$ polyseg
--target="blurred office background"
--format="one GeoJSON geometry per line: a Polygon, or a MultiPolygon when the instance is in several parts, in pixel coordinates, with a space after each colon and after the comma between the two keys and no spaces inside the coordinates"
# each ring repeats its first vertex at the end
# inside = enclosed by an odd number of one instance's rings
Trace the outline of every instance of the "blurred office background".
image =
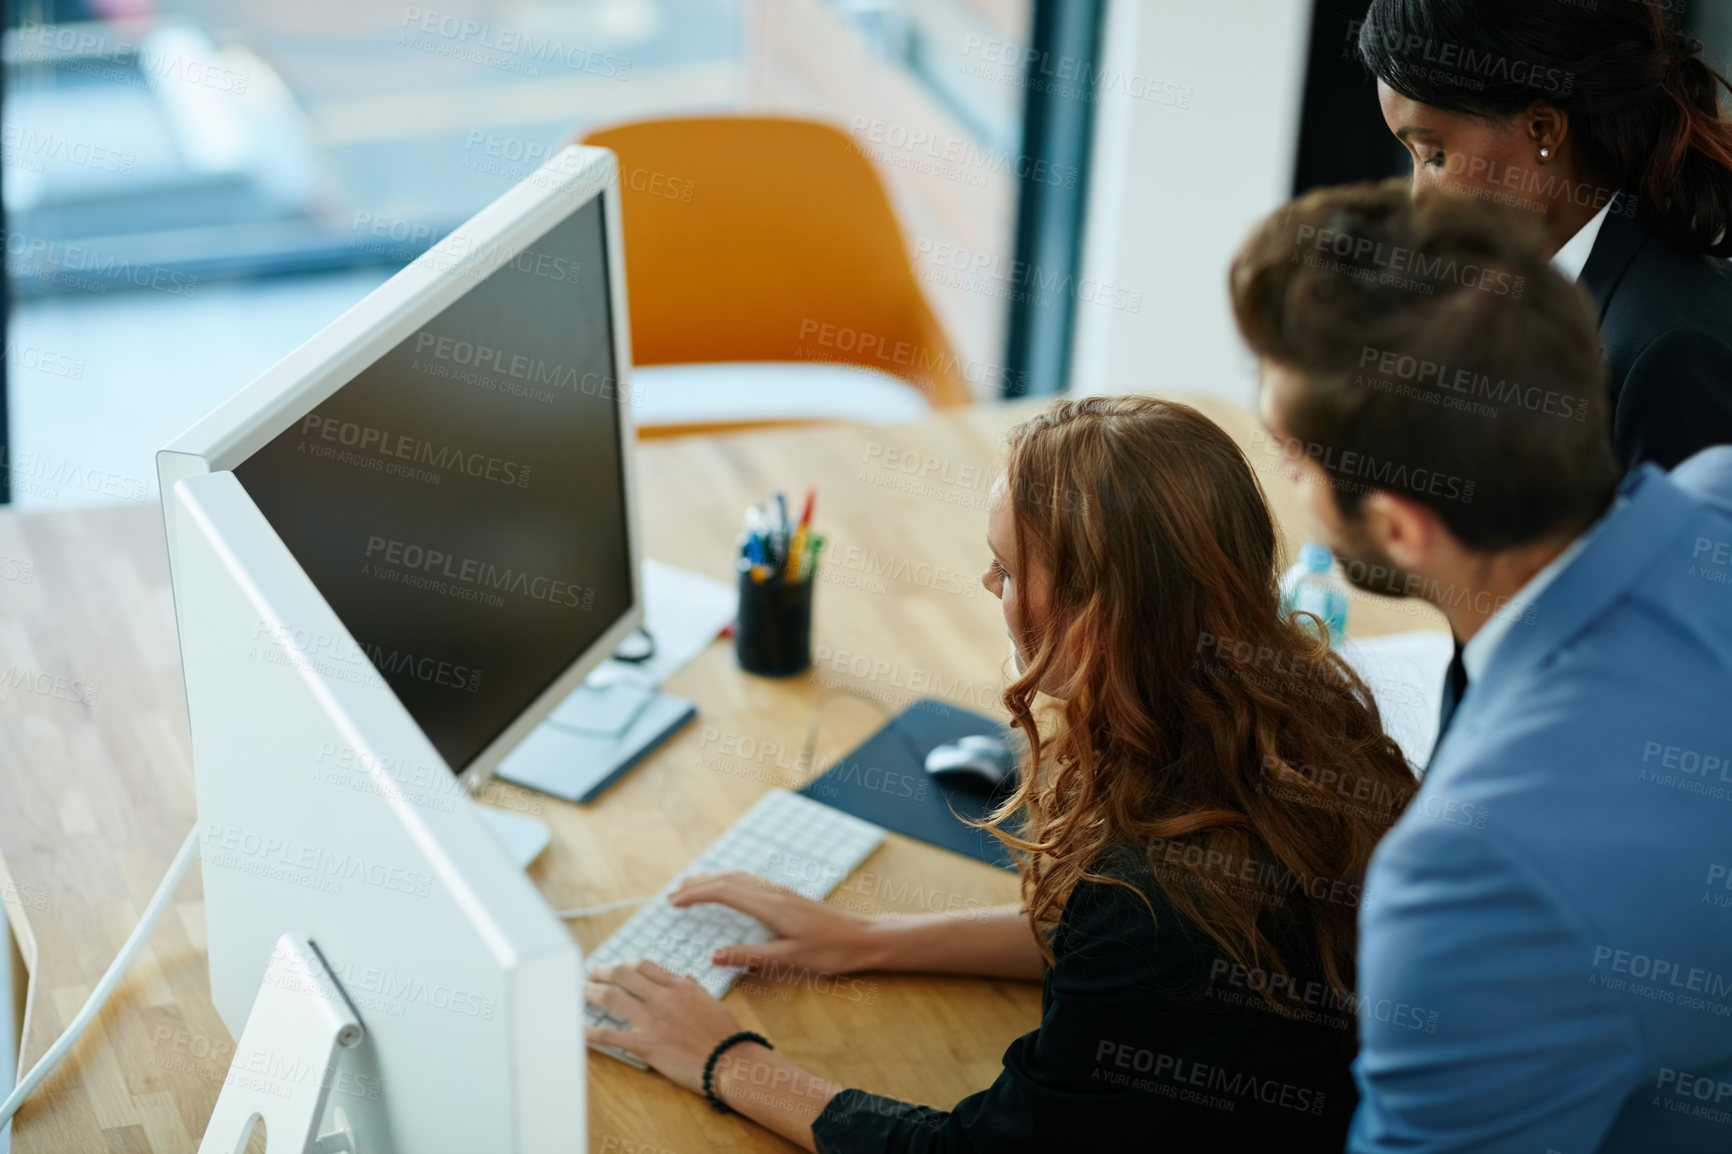
{"type": "MultiPolygon", "coordinates": [[[[1305,187],[1405,171],[1405,158],[1381,125],[1372,83],[1352,57],[1352,23],[1364,0],[368,0],[9,0],[4,45],[4,235],[8,320],[0,448],[10,500],[23,508],[154,498],[154,451],[529,172],[557,146],[595,127],[670,115],[754,112],[814,118],[836,124],[873,163],[890,193],[918,279],[960,359],[974,367],[980,403],[1011,393],[1172,388],[1249,398],[1253,379],[1227,314],[1223,274],[1232,252],[1256,218],[1305,187]]],[[[1686,15],[1722,64],[1732,58],[1732,7],[1700,5],[1686,15]]]]}

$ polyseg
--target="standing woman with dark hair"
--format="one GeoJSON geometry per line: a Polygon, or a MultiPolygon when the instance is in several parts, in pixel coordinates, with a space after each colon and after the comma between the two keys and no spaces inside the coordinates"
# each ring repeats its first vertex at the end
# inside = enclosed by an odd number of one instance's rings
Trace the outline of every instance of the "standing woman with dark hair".
{"type": "Polygon", "coordinates": [[[1599,307],[1601,344],[1611,369],[1611,424],[1615,444],[1626,467],[1647,460],[1669,468],[1709,445],[1732,442],[1732,267],[1724,258],[1732,255],[1732,122],[1719,109],[1719,89],[1731,86],[1702,59],[1702,43],[1667,28],[1658,0],[1618,0],[1582,6],[1521,0],[1373,0],[1359,36],[1360,56],[1376,75],[1385,119],[1413,157],[1416,192],[1428,188],[1524,207],[1541,216],[1557,268],[1590,292],[1599,307]]]}

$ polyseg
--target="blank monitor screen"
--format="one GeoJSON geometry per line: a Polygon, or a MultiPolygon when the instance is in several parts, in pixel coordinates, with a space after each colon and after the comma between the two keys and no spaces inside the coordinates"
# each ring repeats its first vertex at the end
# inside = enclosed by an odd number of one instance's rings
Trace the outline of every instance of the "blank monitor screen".
{"type": "Polygon", "coordinates": [[[631,601],[630,558],[603,214],[598,196],[473,287],[441,313],[233,470],[248,493],[453,771],[460,772],[628,610],[631,601]]]}

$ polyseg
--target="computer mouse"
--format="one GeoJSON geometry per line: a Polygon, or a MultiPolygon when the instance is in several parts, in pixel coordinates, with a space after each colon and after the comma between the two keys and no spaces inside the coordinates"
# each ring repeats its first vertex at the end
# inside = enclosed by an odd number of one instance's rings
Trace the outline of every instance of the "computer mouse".
{"type": "Polygon", "coordinates": [[[1006,741],[999,737],[987,735],[971,735],[935,747],[928,753],[924,764],[927,772],[946,784],[974,786],[983,791],[994,791],[1015,775],[1017,757],[1006,741]]]}

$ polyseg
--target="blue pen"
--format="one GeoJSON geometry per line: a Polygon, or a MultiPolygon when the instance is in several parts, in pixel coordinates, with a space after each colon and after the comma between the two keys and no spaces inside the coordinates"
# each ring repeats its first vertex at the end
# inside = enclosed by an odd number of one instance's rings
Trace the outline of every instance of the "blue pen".
{"type": "Polygon", "coordinates": [[[746,515],[746,534],[744,544],[744,549],[747,556],[754,564],[766,564],[764,519],[760,510],[755,507],[748,509],[746,515]]]}

